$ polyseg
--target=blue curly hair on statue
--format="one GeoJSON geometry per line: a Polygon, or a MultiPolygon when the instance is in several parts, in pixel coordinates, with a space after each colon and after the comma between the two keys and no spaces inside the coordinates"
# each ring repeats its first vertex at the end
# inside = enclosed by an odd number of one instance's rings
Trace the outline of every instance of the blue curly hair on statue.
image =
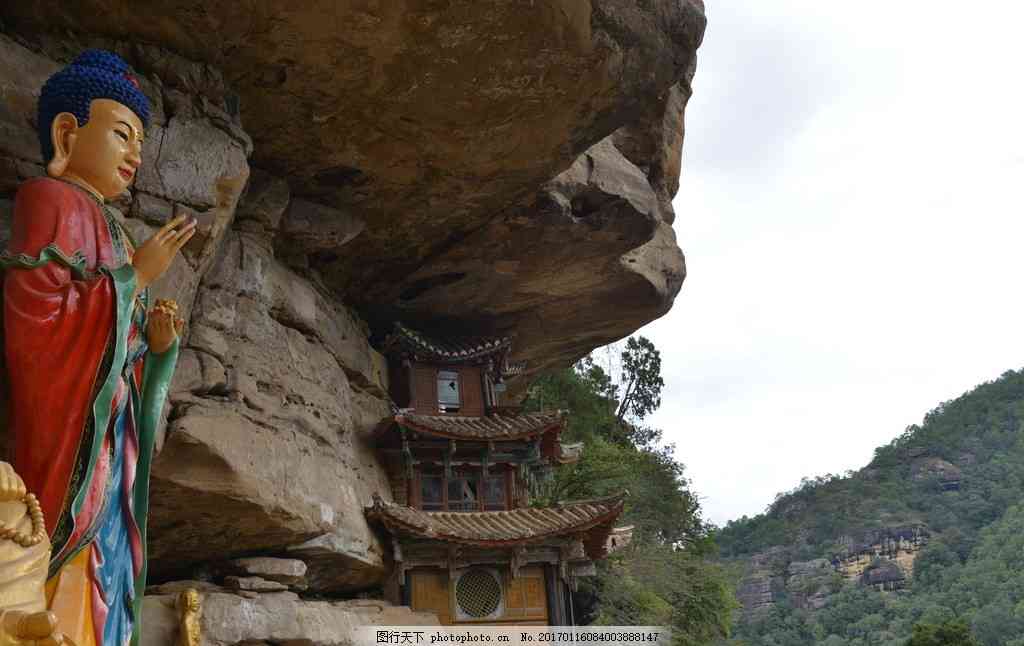
{"type": "Polygon", "coordinates": [[[93,49],[85,51],[75,58],[72,63],[49,78],[42,88],[38,104],[38,135],[45,164],[55,155],[51,139],[51,126],[58,113],[67,112],[75,116],[80,127],[88,122],[91,102],[96,99],[111,99],[129,107],[146,126],[149,119],[149,104],[128,64],[116,54],[102,50],[93,49]]]}

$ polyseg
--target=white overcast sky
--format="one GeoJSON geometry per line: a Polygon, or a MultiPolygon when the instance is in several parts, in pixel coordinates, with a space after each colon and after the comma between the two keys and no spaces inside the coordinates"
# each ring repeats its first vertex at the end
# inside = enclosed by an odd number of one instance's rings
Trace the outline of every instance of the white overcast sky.
{"type": "Polygon", "coordinates": [[[778,492],[796,486],[802,477],[861,468],[871,459],[875,447],[888,442],[936,405],[1024,363],[1024,222],[1021,208],[1024,173],[1024,3],[1006,0],[853,2],[814,0],[707,0],[709,22],[687,114],[682,183],[675,202],[677,236],[687,258],[688,276],[670,314],[641,330],[661,348],[666,386],[661,410],[650,420],[674,442],[708,518],[717,524],[762,512],[778,492]]]}

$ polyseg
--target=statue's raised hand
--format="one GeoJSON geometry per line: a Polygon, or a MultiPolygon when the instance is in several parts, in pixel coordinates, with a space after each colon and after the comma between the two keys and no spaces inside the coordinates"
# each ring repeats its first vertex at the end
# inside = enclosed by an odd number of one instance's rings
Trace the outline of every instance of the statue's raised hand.
{"type": "Polygon", "coordinates": [[[184,214],[177,216],[160,229],[133,253],[132,264],[135,270],[137,289],[142,290],[166,272],[175,256],[185,244],[189,241],[196,231],[196,220],[184,214]]]}

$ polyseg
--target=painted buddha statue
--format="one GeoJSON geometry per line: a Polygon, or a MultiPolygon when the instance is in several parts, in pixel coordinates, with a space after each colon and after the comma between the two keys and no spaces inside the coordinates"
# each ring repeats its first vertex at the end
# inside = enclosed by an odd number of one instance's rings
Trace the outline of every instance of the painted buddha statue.
{"type": "Polygon", "coordinates": [[[195,222],[182,216],[174,219],[137,247],[106,202],[126,191],[139,169],[149,111],[147,100],[127,63],[112,53],[90,49],[45,82],[39,99],[38,130],[48,177],[27,180],[16,194],[9,247],[0,259],[4,272],[4,337],[10,396],[9,430],[14,468],[38,499],[52,549],[45,591],[45,606],[56,616],[59,629],[78,646],[121,645],[137,641],[146,570],[146,530],[150,470],[156,428],[177,358],[177,338],[182,325],[173,302],[150,303],[149,286],[164,273],[195,230],[195,222]]]}

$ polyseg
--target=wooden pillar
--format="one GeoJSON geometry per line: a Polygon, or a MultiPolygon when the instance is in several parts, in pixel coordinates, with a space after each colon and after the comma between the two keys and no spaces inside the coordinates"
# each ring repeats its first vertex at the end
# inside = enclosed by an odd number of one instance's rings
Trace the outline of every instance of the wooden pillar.
{"type": "Polygon", "coordinates": [[[576,626],[579,622],[579,617],[577,617],[572,606],[573,604],[573,598],[572,591],[569,585],[563,581],[558,581],[561,597],[565,606],[566,625],[576,626]]]}
{"type": "Polygon", "coordinates": [[[411,607],[412,600],[411,579],[411,571],[406,570],[402,578],[401,593],[401,605],[411,607]]]}
{"type": "Polygon", "coordinates": [[[565,600],[564,587],[559,577],[558,570],[556,566],[549,564],[544,564],[544,574],[548,611],[549,625],[556,626],[561,626],[568,625],[568,619],[566,611],[565,600]]]}

